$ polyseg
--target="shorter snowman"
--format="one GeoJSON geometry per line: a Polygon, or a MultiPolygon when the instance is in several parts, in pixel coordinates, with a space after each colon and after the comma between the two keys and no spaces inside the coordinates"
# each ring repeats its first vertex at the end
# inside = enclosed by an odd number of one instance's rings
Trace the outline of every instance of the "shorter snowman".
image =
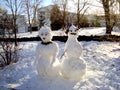
{"type": "Polygon", "coordinates": [[[84,78],[84,77],[86,73],[86,62],[85,64],[84,59],[81,58],[82,52],[82,47],[80,43],[79,41],[78,43],[77,36],[78,38],[78,33],[79,29],[73,25],[71,26],[70,27],[68,33],[68,39],[65,45],[65,48],[63,56],[61,60],[61,76],[66,79],[68,79],[74,81],[79,81],[84,78]]]}
{"type": "Polygon", "coordinates": [[[59,76],[59,62],[57,58],[58,53],[59,49],[58,48],[58,44],[53,41],[52,40],[52,33],[50,27],[46,26],[42,26],[44,27],[41,27],[39,31],[39,35],[42,41],[38,43],[36,50],[36,59],[35,64],[37,69],[38,75],[42,78],[47,78],[51,79],[59,76]]]}

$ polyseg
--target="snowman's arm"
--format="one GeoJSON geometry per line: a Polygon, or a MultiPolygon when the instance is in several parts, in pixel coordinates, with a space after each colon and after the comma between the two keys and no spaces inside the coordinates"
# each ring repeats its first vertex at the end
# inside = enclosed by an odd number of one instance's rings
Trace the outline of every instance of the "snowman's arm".
{"type": "Polygon", "coordinates": [[[63,53],[60,58],[61,60],[62,58],[65,54],[67,50],[65,49],[63,53]]]}
{"type": "Polygon", "coordinates": [[[34,64],[37,64],[37,62],[40,56],[40,51],[37,45],[35,53],[35,60],[34,64]]]}
{"type": "Polygon", "coordinates": [[[39,43],[38,46],[36,48],[36,58],[39,58],[40,56],[41,48],[39,47],[39,43]]]}
{"type": "Polygon", "coordinates": [[[67,51],[67,46],[65,45],[64,51],[60,58],[61,60],[65,55],[65,54],[67,51]]]}
{"type": "Polygon", "coordinates": [[[55,42],[55,48],[53,52],[52,61],[51,59],[50,66],[51,64],[52,66],[55,61],[57,57],[59,49],[57,44],[55,42]]]}

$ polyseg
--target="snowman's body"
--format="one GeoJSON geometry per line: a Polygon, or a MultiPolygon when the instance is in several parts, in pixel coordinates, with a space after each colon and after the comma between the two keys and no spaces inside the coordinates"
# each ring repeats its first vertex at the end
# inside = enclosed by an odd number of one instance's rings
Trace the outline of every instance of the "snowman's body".
{"type": "Polygon", "coordinates": [[[57,43],[56,43],[52,41],[51,42],[52,37],[50,33],[51,33],[50,30],[46,30],[50,28],[46,27],[48,28],[44,27],[41,29],[40,28],[39,35],[42,40],[42,42],[41,42],[37,45],[36,52],[36,62],[35,62],[37,70],[39,76],[43,78],[54,78],[58,76],[59,74],[59,62],[57,58],[58,51],[58,47],[57,43]]]}
{"type": "Polygon", "coordinates": [[[66,56],[77,58],[75,57],[80,57],[82,54],[82,47],[78,41],[77,42],[77,37],[75,36],[72,36],[68,37],[68,39],[65,45],[65,48],[66,52],[65,50],[66,56]]]}
{"type": "Polygon", "coordinates": [[[77,39],[78,35],[77,36],[77,31],[74,31],[77,29],[73,26],[71,26],[69,30],[68,39],[65,45],[65,51],[64,51],[65,53],[63,59],[62,57],[61,70],[61,75],[65,78],[71,80],[78,81],[82,79],[85,75],[86,71],[86,64],[82,58],[80,57],[82,54],[82,47],[78,41],[77,39]]]}

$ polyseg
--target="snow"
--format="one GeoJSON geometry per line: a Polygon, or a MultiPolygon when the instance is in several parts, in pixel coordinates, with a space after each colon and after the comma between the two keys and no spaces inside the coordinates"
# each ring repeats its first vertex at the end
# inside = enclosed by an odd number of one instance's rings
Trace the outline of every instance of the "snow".
{"type": "MultiPolygon", "coordinates": [[[[81,43],[83,47],[83,57],[87,64],[87,73],[86,77],[82,81],[76,82],[71,81],[63,79],[59,77],[53,80],[43,79],[37,75],[37,73],[34,65],[35,57],[35,49],[37,45],[40,42],[21,42],[19,47],[21,48],[19,52],[20,57],[18,62],[10,65],[0,71],[0,90],[120,90],[120,43],[118,42],[103,42],[91,41],[87,42],[83,41],[81,43]]],[[[59,52],[58,58],[60,58],[63,52],[64,47],[65,43],[57,41],[54,41],[58,43],[60,49],[59,52]]]]}
{"type": "Polygon", "coordinates": [[[17,36],[18,38],[29,37],[34,37],[38,36],[38,31],[35,31],[31,33],[30,32],[22,33],[18,33],[17,36]]]}
{"type": "MultiPolygon", "coordinates": [[[[79,35],[83,36],[81,35],[89,36],[93,35],[94,36],[95,35],[100,36],[101,35],[105,35],[106,29],[105,27],[100,27],[98,28],[81,28],[79,34],[79,35]]],[[[17,37],[21,38],[22,37],[34,37],[38,36],[38,31],[35,31],[31,33],[29,32],[25,33],[21,33],[17,34],[17,37]]],[[[53,35],[56,36],[65,36],[66,34],[65,35],[64,30],[60,29],[61,30],[53,31],[53,35]]],[[[116,29],[112,31],[112,35],[120,35],[120,30],[117,28],[113,28],[116,29]],[[116,32],[116,30],[117,30],[117,31],[116,32]]]]}
{"type": "Polygon", "coordinates": [[[105,27],[100,28],[102,27],[98,28],[86,28],[88,29],[84,28],[82,29],[81,27],[79,35],[92,36],[90,35],[96,36],[94,35],[100,36],[101,35],[105,35],[106,32],[105,27]]]}
{"type": "MultiPolygon", "coordinates": [[[[1,70],[0,71],[0,90],[120,90],[120,42],[108,42],[104,41],[104,42],[91,41],[87,42],[83,41],[81,43],[83,47],[83,54],[82,58],[86,61],[87,65],[87,72],[86,78],[78,82],[75,82],[63,79],[60,77],[57,78],[53,80],[43,79],[38,75],[34,64],[35,58],[35,51],[37,44],[41,41],[35,41],[33,42],[20,42],[19,49],[20,47],[19,54],[19,61],[16,63],[10,65],[1,70]]],[[[102,28],[89,28],[81,29],[80,34],[81,35],[104,35],[105,33],[105,29],[104,27],[102,28]]],[[[22,33],[18,34],[18,37],[34,37],[38,36],[38,32],[33,32],[31,35],[29,31],[28,33],[22,33]]],[[[54,41],[58,43],[59,47],[59,51],[58,58],[60,58],[63,53],[65,44],[64,42],[54,41]]],[[[57,35],[61,35],[59,32],[55,31],[52,33],[57,36],[57,35]]],[[[118,35],[120,35],[120,32],[114,32],[118,35]]]]}

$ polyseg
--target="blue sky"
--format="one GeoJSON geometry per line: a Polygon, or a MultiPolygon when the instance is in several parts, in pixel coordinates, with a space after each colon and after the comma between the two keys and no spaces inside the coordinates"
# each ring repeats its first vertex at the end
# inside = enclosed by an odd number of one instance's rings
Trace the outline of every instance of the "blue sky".
{"type": "MultiPolygon", "coordinates": [[[[52,0],[43,0],[42,6],[46,6],[52,4],[52,0]]],[[[3,8],[7,8],[5,4],[5,1],[4,0],[0,0],[0,4],[1,4],[3,8]]]]}
{"type": "Polygon", "coordinates": [[[43,0],[43,6],[46,6],[52,4],[52,0],[43,0]]]}
{"type": "MultiPolygon", "coordinates": [[[[52,4],[52,0],[43,0],[43,6],[46,6],[52,4]]],[[[0,4],[4,7],[7,7],[5,5],[5,1],[4,0],[0,0],[0,4]]]]}
{"type": "MultiPolygon", "coordinates": [[[[52,0],[43,0],[42,7],[45,6],[52,4],[52,0]]],[[[3,8],[9,8],[5,5],[5,1],[4,0],[0,0],[0,3],[3,8]]],[[[9,11],[8,12],[9,14],[9,11]]]]}
{"type": "Polygon", "coordinates": [[[0,5],[1,3],[2,7],[5,7],[5,4],[3,0],[0,0],[0,5]]]}

